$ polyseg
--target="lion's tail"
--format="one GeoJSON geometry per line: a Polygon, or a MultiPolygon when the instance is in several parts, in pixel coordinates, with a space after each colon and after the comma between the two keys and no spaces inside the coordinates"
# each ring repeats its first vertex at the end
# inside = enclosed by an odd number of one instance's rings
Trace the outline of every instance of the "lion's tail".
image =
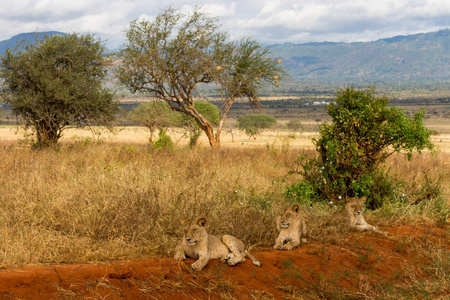
{"type": "Polygon", "coordinates": [[[262,267],[262,264],[250,251],[256,246],[260,244],[256,244],[249,247],[249,248],[244,251],[246,257],[251,259],[254,265],[260,267],[262,267]]]}

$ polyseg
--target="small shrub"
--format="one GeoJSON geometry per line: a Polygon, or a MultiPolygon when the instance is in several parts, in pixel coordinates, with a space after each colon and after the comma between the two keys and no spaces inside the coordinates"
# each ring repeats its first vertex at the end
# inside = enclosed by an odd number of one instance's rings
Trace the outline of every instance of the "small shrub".
{"type": "Polygon", "coordinates": [[[153,149],[164,149],[173,150],[175,147],[175,145],[170,136],[168,136],[166,132],[164,130],[160,130],[158,134],[159,138],[154,144],[153,147],[153,149]]]}
{"type": "Polygon", "coordinates": [[[319,138],[312,140],[319,154],[314,157],[301,156],[290,171],[302,175],[302,180],[308,183],[314,190],[313,197],[315,201],[327,201],[339,202],[347,196],[354,197],[368,196],[368,204],[370,208],[376,208],[382,206],[384,197],[389,197],[394,183],[382,165],[392,153],[404,153],[407,158],[411,159],[413,151],[420,151],[424,149],[433,149],[430,131],[423,126],[424,110],[418,111],[411,119],[401,110],[395,107],[388,107],[389,100],[386,96],[376,97],[374,87],[367,90],[356,90],[349,88],[339,91],[335,101],[329,104],[327,110],[332,119],[332,124],[325,123],[321,125],[319,138]]]}

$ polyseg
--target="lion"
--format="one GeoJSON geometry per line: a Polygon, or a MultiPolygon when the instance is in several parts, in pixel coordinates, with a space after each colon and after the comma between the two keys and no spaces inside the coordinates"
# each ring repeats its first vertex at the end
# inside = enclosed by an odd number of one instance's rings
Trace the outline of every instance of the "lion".
{"type": "Polygon", "coordinates": [[[300,208],[298,204],[293,204],[295,205],[285,207],[281,215],[275,218],[276,225],[279,232],[279,234],[275,241],[274,249],[281,250],[291,250],[297,247],[302,243],[306,243],[306,238],[308,234],[305,220],[300,216],[299,212],[300,208]]]}
{"type": "Polygon", "coordinates": [[[344,210],[347,216],[348,216],[350,228],[355,229],[359,231],[369,231],[382,234],[387,236],[387,233],[378,229],[376,226],[371,225],[366,222],[362,214],[364,204],[366,200],[366,196],[358,199],[357,197],[350,197],[346,198],[346,203],[344,207],[344,210]]]}
{"type": "Polygon", "coordinates": [[[175,251],[174,260],[181,261],[189,257],[199,259],[191,265],[191,266],[194,271],[201,271],[208,263],[210,259],[220,259],[222,263],[226,263],[231,266],[245,262],[246,257],[250,258],[256,266],[260,267],[263,265],[250,252],[245,246],[243,242],[235,237],[230,235],[216,236],[207,233],[206,228],[207,220],[203,216],[189,221],[182,220],[184,229],[184,235],[181,243],[177,246],[175,251]]]}

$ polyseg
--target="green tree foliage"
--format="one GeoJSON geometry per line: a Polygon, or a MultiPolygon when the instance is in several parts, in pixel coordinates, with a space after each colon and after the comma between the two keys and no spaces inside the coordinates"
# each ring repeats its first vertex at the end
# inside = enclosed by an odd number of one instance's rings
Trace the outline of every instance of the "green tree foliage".
{"type": "Polygon", "coordinates": [[[292,171],[303,175],[303,181],[296,185],[289,187],[287,193],[296,194],[300,189],[310,191],[308,194],[313,200],[338,202],[346,196],[369,196],[369,207],[375,208],[382,205],[384,195],[392,189],[393,184],[389,176],[383,168],[382,164],[392,153],[403,153],[409,159],[414,151],[420,151],[424,149],[433,149],[433,145],[430,140],[431,132],[423,125],[424,110],[420,110],[411,119],[400,109],[396,107],[388,107],[389,99],[385,96],[376,97],[374,86],[366,90],[357,90],[350,88],[338,91],[335,101],[328,105],[327,110],[332,119],[332,124],[323,123],[320,128],[320,137],[313,140],[319,155],[313,158],[301,157],[297,162],[297,167],[292,171]]]}
{"type": "Polygon", "coordinates": [[[269,116],[262,114],[250,114],[238,118],[238,128],[242,130],[250,137],[256,140],[257,136],[261,134],[265,129],[272,128],[276,125],[277,121],[275,117],[269,116]]]}
{"type": "Polygon", "coordinates": [[[33,128],[36,137],[35,146],[40,147],[54,145],[61,138],[63,130],[71,123],[77,126],[88,126],[93,124],[108,125],[114,119],[118,106],[112,93],[107,89],[101,86],[106,75],[107,61],[103,55],[104,46],[91,35],[81,36],[74,34],[69,35],[56,35],[39,41],[35,44],[26,43],[20,45],[13,49],[6,50],[1,59],[0,78],[2,78],[3,91],[2,95],[5,102],[11,105],[13,111],[23,122],[26,128],[33,128]]]}
{"type": "Polygon", "coordinates": [[[130,27],[126,31],[126,44],[119,56],[122,63],[115,69],[118,80],[134,92],[139,91],[167,102],[172,109],[183,113],[193,118],[198,125],[206,134],[212,147],[219,146],[221,132],[231,106],[238,98],[247,97],[253,106],[257,106],[258,101],[257,94],[261,87],[268,84],[277,84],[283,74],[279,62],[272,59],[267,49],[248,37],[237,41],[229,41],[229,34],[220,30],[217,18],[210,17],[197,8],[190,14],[186,16],[175,9],[170,8],[161,12],[154,21],[136,20],[130,23],[130,27]],[[216,133],[211,122],[195,108],[194,103],[198,94],[197,89],[200,84],[215,84],[223,96],[223,104],[220,111],[220,120],[216,133]]]}
{"type": "Polygon", "coordinates": [[[145,103],[142,103],[130,111],[127,116],[128,119],[139,124],[139,125],[147,127],[150,131],[149,143],[152,144],[153,142],[153,135],[156,130],[164,130],[172,126],[178,126],[180,122],[180,119],[176,113],[172,111],[166,102],[149,102],[145,103]]]}

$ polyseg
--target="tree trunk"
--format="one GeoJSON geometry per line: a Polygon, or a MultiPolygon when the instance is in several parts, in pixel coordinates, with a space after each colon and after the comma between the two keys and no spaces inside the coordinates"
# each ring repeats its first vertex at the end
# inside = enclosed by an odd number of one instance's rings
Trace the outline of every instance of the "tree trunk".
{"type": "Polygon", "coordinates": [[[58,141],[61,136],[61,130],[58,126],[49,124],[46,122],[42,122],[34,125],[36,132],[36,147],[41,148],[52,146],[57,144],[58,141]]]}
{"type": "Polygon", "coordinates": [[[210,122],[204,117],[200,114],[197,114],[194,118],[197,123],[201,129],[202,130],[203,130],[208,138],[210,146],[213,148],[216,148],[220,147],[220,140],[219,138],[219,143],[217,143],[214,133],[214,129],[210,122]]]}
{"type": "Polygon", "coordinates": [[[153,139],[154,129],[152,127],[148,127],[150,132],[149,140],[149,144],[152,145],[153,145],[153,139]]]}
{"type": "Polygon", "coordinates": [[[213,148],[219,148],[220,146],[220,134],[219,136],[215,136],[214,133],[214,129],[212,125],[209,122],[205,125],[207,125],[204,129],[202,128],[206,134],[208,138],[210,145],[213,148]],[[217,137],[218,139],[218,140],[216,139],[217,137]]]}
{"type": "Polygon", "coordinates": [[[235,101],[235,99],[236,98],[232,97],[227,101],[226,101],[224,105],[222,107],[220,113],[220,120],[217,131],[215,137],[216,148],[219,148],[220,146],[220,137],[225,121],[226,120],[230,109],[232,105],[235,101]]]}

